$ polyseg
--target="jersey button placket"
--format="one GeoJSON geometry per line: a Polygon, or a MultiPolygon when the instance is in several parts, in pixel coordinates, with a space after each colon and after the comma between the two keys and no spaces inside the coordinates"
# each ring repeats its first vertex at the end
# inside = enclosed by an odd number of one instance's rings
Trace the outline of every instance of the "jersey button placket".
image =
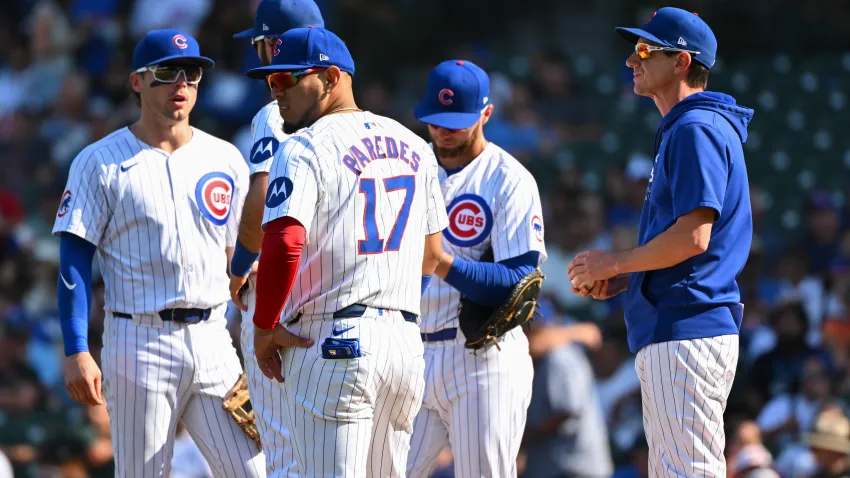
{"type": "MultiPolygon", "coordinates": [[[[182,273],[178,276],[178,284],[182,283],[182,291],[185,301],[189,302],[189,296],[188,285],[190,281],[186,274],[192,272],[188,268],[187,254],[190,253],[184,245],[184,241],[187,240],[187,232],[183,227],[187,220],[191,223],[191,217],[187,218],[185,211],[185,200],[186,194],[184,181],[181,174],[180,167],[173,154],[166,157],[166,166],[172,191],[172,198],[175,209],[175,228],[177,232],[176,241],[180,263],[182,273]]],[[[178,297],[180,294],[180,288],[178,285],[178,297]]]]}

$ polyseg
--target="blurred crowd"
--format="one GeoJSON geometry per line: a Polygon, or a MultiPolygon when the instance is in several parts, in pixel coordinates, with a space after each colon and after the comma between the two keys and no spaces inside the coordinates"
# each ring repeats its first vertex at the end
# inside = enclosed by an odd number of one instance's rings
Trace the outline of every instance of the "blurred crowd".
{"type": "MultiPolygon", "coordinates": [[[[359,105],[393,117],[424,134],[411,115],[430,67],[448,57],[470,58],[490,71],[496,113],[484,133],[522,161],[537,173],[544,205],[548,254],[542,314],[528,333],[536,366],[533,399],[518,466],[524,476],[646,477],[646,444],[643,434],[639,383],[626,342],[621,305],[617,297],[603,302],[577,298],[570,290],[566,266],[577,252],[590,248],[621,250],[634,246],[639,214],[651,168],[652,135],[647,136],[643,155],[625,155],[591,182],[583,162],[562,153],[564,145],[602,141],[607,116],[598,90],[630,97],[629,76],[621,64],[629,49],[612,36],[611,25],[644,19],[653,7],[628,0],[572,3],[543,0],[529,2],[518,12],[513,2],[384,0],[319,0],[327,25],[348,42],[357,62],[356,91],[359,105]],[[586,83],[577,78],[595,75],[594,65],[607,62],[609,83],[586,83]]],[[[129,59],[135,42],[149,29],[175,26],[196,36],[217,67],[205,77],[191,123],[250,152],[250,118],[269,98],[261,82],[249,81],[242,72],[259,63],[249,44],[230,37],[251,25],[256,0],[4,0],[0,15],[0,451],[0,478],[9,461],[17,477],[104,477],[113,475],[109,420],[104,407],[82,408],[69,399],[63,384],[61,333],[56,310],[58,243],[50,234],[70,162],[84,146],[133,121],[139,112],[128,94],[129,59]]],[[[772,470],[784,477],[814,477],[824,453],[803,439],[813,432],[834,437],[832,453],[845,459],[850,451],[850,423],[847,419],[850,383],[850,210],[828,192],[812,191],[806,199],[802,236],[792,241],[765,218],[757,186],[753,185],[756,238],[747,267],[738,279],[746,309],[738,371],[726,415],[729,476],[761,476],[751,470],[772,470]]],[[[768,3],[701,0],[682,3],[722,21],[748,22],[752,28],[716,30],[727,65],[746,58],[747,48],[723,48],[738,41],[752,49],[770,48],[769,32],[783,31],[785,53],[796,54],[808,45],[848,46],[848,35],[838,35],[850,16],[837,2],[817,9],[780,0],[768,3]]],[[[210,473],[192,440],[182,431],[175,451],[173,477],[205,477],[210,473]]],[[[89,341],[94,356],[98,358],[103,326],[103,282],[94,285],[89,341]]],[[[434,476],[452,476],[451,452],[445,451],[434,476]]],[[[231,315],[234,337],[238,337],[239,315],[231,315]]],[[[652,117],[652,103],[636,103],[652,117]]]]}

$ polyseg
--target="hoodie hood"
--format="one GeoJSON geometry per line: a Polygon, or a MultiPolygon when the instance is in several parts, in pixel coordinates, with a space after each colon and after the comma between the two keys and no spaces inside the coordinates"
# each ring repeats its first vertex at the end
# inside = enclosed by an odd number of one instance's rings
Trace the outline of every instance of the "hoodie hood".
{"type": "Polygon", "coordinates": [[[748,139],[747,128],[754,114],[753,109],[739,105],[733,97],[723,93],[703,91],[691,95],[677,103],[663,118],[659,130],[658,138],[662,132],[668,129],[686,112],[697,109],[712,111],[724,117],[734,129],[744,145],[748,139]]]}

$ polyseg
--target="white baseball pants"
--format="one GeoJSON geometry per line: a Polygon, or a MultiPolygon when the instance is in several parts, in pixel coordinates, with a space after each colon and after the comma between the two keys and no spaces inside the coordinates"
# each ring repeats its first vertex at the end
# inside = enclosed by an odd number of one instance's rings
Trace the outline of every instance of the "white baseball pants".
{"type": "Polygon", "coordinates": [[[739,353],[739,335],[726,335],[709,338],[673,341],[648,345],[639,351],[636,358],[635,367],[641,382],[644,427],[649,449],[649,463],[650,477],[666,477],[698,476],[726,478],[726,464],[724,455],[725,437],[723,416],[734,379],[739,353]]]}

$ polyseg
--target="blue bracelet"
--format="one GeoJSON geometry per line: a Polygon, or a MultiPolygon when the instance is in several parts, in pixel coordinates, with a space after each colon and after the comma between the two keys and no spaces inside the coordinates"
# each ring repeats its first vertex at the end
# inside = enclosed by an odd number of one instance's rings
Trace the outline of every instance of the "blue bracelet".
{"type": "Polygon", "coordinates": [[[249,274],[255,261],[259,258],[260,253],[255,253],[248,251],[238,240],[235,246],[235,250],[231,262],[231,272],[234,276],[243,277],[249,274]]]}

